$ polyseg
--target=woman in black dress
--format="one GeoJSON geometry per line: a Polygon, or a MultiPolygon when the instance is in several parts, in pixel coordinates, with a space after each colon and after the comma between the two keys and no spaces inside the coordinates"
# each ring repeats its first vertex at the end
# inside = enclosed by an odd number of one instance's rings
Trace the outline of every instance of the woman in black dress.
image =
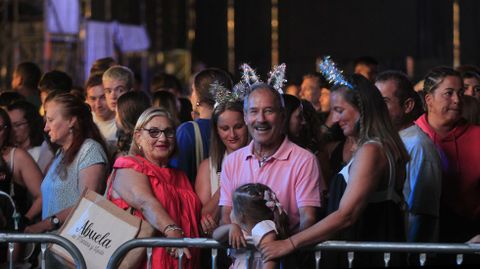
{"type": "MultiPolygon", "coordinates": [[[[351,160],[331,182],[329,197],[329,215],[309,228],[284,240],[275,241],[266,245],[261,251],[265,259],[271,259],[285,255],[299,248],[330,239],[353,241],[405,241],[405,229],[403,217],[403,199],[402,190],[405,177],[405,165],[409,157],[398,134],[392,126],[385,103],[377,88],[368,80],[358,75],[354,75],[347,80],[337,75],[336,80],[332,81],[335,85],[332,89],[331,104],[334,122],[338,123],[342,129],[345,136],[354,136],[356,140],[354,154],[351,160]]],[[[374,255],[359,253],[355,253],[354,266],[384,266],[383,254],[374,255]]],[[[333,267],[346,266],[345,264],[337,264],[333,267]]],[[[392,264],[395,260],[392,255],[392,264]]]]}

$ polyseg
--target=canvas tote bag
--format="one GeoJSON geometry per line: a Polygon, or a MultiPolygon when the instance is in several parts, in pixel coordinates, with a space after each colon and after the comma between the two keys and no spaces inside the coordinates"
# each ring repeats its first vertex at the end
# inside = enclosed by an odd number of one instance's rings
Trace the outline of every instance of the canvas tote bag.
{"type": "MultiPolygon", "coordinates": [[[[144,237],[151,237],[154,233],[154,228],[147,222],[123,210],[100,195],[93,191],[86,189],[63,225],[59,231],[59,235],[67,239],[77,246],[85,260],[88,269],[105,269],[110,258],[114,251],[121,245],[127,241],[135,238],[144,237]]],[[[145,248],[136,248],[127,253],[119,267],[123,269],[138,268],[145,258],[145,248]]],[[[50,245],[51,251],[64,260],[73,265],[73,258],[61,247],[57,245],[50,245]]]]}

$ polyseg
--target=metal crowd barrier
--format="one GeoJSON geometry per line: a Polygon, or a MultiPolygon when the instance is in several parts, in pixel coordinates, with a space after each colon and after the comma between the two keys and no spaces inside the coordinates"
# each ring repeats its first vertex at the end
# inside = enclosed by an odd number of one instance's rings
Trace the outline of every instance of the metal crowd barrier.
{"type": "Polygon", "coordinates": [[[47,247],[47,243],[52,243],[57,244],[62,247],[69,252],[72,256],[75,262],[76,269],[87,269],[86,264],[84,259],[81,253],[77,247],[72,243],[68,240],[58,235],[50,234],[37,234],[15,233],[0,233],[0,242],[8,242],[9,258],[9,267],[7,268],[14,269],[13,258],[13,253],[14,247],[13,243],[41,243],[41,268],[45,269],[45,252],[47,247]]]}
{"type": "MultiPolygon", "coordinates": [[[[430,243],[403,243],[381,242],[357,242],[335,241],[327,241],[304,250],[315,252],[315,259],[316,269],[320,268],[321,254],[322,251],[346,251],[349,267],[351,268],[354,260],[355,252],[375,252],[384,253],[385,268],[389,266],[391,252],[419,253],[419,262],[421,266],[425,265],[427,258],[427,253],[443,253],[456,254],[456,265],[463,265],[463,254],[480,254],[480,244],[452,244],[430,243]]],[[[139,247],[147,247],[147,269],[151,269],[151,256],[153,247],[166,247],[211,248],[212,269],[216,269],[216,259],[219,248],[225,248],[225,246],[216,241],[211,239],[199,238],[170,239],[170,238],[147,238],[143,239],[135,239],[128,241],[119,247],[112,255],[106,269],[112,269],[116,268],[121,259],[129,250],[139,247]]],[[[179,248],[179,269],[182,269],[183,250],[179,248]]],[[[247,257],[248,260],[252,255],[247,257]]]]}

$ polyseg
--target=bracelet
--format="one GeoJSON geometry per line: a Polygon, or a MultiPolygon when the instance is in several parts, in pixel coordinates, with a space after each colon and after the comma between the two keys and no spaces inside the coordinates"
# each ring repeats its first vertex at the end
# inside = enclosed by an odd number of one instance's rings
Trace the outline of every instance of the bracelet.
{"type": "Polygon", "coordinates": [[[296,248],[296,247],[291,238],[292,237],[288,237],[288,239],[293,247],[294,251],[296,248]]]}
{"type": "Polygon", "coordinates": [[[183,237],[183,234],[184,236],[183,229],[176,224],[170,224],[166,226],[163,231],[163,233],[165,236],[167,232],[172,231],[180,231],[183,237]]]}

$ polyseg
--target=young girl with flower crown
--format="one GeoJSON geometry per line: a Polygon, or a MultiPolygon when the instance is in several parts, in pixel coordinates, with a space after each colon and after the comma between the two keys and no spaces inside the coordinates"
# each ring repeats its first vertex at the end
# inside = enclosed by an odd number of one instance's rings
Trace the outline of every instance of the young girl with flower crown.
{"type": "MultiPolygon", "coordinates": [[[[213,234],[213,238],[220,242],[228,242],[233,248],[230,254],[235,260],[231,268],[239,269],[242,268],[247,268],[247,258],[250,250],[240,249],[246,247],[247,243],[252,244],[259,249],[264,243],[288,237],[288,219],[275,194],[270,188],[265,185],[257,183],[251,183],[243,185],[236,189],[233,195],[233,208],[230,216],[231,220],[231,224],[221,226],[216,229],[213,234]]],[[[250,259],[248,268],[259,269],[275,268],[279,267],[277,261],[272,260],[264,263],[259,252],[255,250],[250,259]]]]}

